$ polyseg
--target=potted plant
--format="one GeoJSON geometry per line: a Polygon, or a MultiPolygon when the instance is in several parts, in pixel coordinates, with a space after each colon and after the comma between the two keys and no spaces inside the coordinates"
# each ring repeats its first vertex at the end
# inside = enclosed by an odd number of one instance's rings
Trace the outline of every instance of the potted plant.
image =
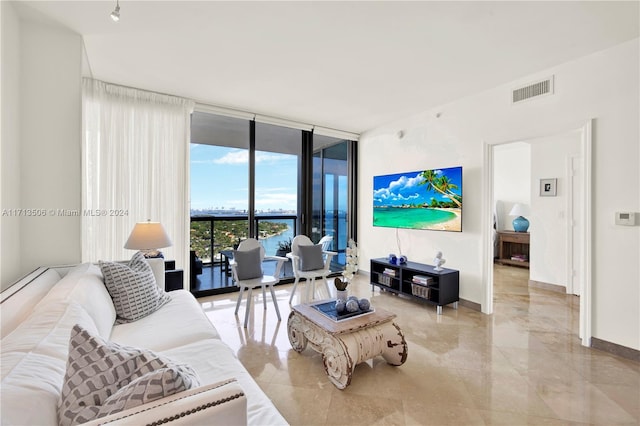
{"type": "Polygon", "coordinates": [[[337,300],[339,300],[346,301],[348,294],[347,290],[348,282],[347,280],[342,280],[341,278],[337,277],[334,280],[334,284],[336,288],[336,296],[337,300]]]}
{"type": "Polygon", "coordinates": [[[292,239],[290,238],[287,240],[282,240],[278,242],[278,247],[276,252],[276,256],[278,256],[285,257],[287,253],[291,252],[292,244],[292,239]]]}
{"type": "Polygon", "coordinates": [[[357,245],[353,239],[350,239],[346,251],[346,263],[344,271],[342,273],[343,278],[342,279],[338,277],[333,280],[337,291],[337,299],[342,300],[347,300],[347,286],[358,270],[358,250],[357,245]]]}

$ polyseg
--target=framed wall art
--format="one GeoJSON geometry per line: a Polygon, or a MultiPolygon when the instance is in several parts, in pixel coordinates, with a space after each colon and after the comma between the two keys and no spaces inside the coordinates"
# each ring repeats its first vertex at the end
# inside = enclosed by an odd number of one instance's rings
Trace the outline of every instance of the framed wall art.
{"type": "Polygon", "coordinates": [[[557,196],[557,178],[551,178],[549,179],[540,179],[540,196],[557,196]]]}

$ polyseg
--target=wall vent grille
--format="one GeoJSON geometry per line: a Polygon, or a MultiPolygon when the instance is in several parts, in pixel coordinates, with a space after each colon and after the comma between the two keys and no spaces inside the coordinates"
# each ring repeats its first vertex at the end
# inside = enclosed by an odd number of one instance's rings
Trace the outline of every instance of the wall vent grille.
{"type": "Polygon", "coordinates": [[[513,90],[512,95],[512,103],[514,104],[537,97],[553,94],[553,77],[550,77],[543,80],[533,83],[527,85],[513,90]]]}

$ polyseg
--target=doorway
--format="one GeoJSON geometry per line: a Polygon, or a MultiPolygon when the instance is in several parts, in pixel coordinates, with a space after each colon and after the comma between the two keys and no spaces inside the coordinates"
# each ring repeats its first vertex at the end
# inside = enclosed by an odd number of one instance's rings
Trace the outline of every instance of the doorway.
{"type": "MultiPolygon", "coordinates": [[[[532,253],[531,263],[534,268],[537,261],[545,265],[565,264],[563,282],[568,274],[568,268],[579,267],[579,282],[573,281],[579,287],[580,299],[580,316],[579,335],[584,346],[590,346],[591,328],[591,216],[591,149],[592,139],[591,130],[592,124],[591,120],[577,130],[581,155],[571,159],[572,167],[580,171],[584,177],[580,185],[568,178],[561,180],[566,194],[581,187],[581,197],[567,198],[563,217],[556,212],[555,222],[562,221],[570,231],[562,234],[571,239],[568,243],[566,253],[562,259],[554,258],[552,248],[532,253]],[[582,211],[581,224],[569,227],[576,211],[582,211]],[[577,244],[583,249],[576,249],[577,244]],[[549,259],[548,251],[552,253],[549,259]]],[[[516,141],[485,143],[484,158],[484,225],[486,260],[484,268],[485,283],[484,302],[482,306],[483,312],[489,314],[493,312],[493,250],[494,186],[494,147],[516,141]]],[[[531,181],[531,194],[532,210],[543,216],[549,212],[542,203],[546,201],[534,190],[542,176],[533,175],[531,181]]],[[[552,236],[554,222],[547,229],[543,228],[537,236],[540,248],[545,247],[544,243],[552,236]]],[[[532,233],[532,249],[537,240],[532,233]]],[[[533,144],[536,140],[529,139],[533,144]]]]}

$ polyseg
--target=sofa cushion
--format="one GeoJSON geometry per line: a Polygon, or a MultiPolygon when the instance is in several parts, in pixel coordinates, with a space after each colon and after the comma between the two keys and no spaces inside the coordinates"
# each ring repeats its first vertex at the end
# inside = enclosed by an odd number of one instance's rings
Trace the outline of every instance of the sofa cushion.
{"type": "Polygon", "coordinates": [[[116,318],[116,312],[111,298],[104,284],[103,277],[99,267],[90,263],[85,263],[75,267],[67,273],[35,307],[33,311],[50,310],[52,306],[74,302],[80,305],[91,315],[100,334],[103,338],[108,339],[116,318]]]}
{"type": "Polygon", "coordinates": [[[59,423],[64,426],[81,423],[186,390],[199,385],[199,381],[194,370],[190,367],[160,356],[150,351],[123,346],[105,340],[76,325],[72,329],[69,344],[69,356],[61,394],[59,410],[59,423]]]}
{"type": "Polygon", "coordinates": [[[221,340],[215,339],[203,339],[191,344],[164,351],[163,354],[178,362],[189,364],[195,369],[202,383],[215,383],[232,377],[236,378],[238,383],[245,392],[247,399],[247,425],[288,425],[287,421],[281,415],[270,400],[236,356],[229,346],[221,340]]]}
{"type": "Polygon", "coordinates": [[[246,280],[260,278],[263,276],[261,261],[261,247],[257,247],[249,250],[233,250],[233,259],[236,264],[236,271],[238,280],[246,280]]]}
{"type": "Polygon", "coordinates": [[[99,262],[104,278],[104,282],[113,301],[117,316],[116,324],[135,321],[152,313],[170,301],[170,296],[157,286],[152,270],[141,252],[137,252],[132,258],[128,265],[115,262],[99,262]]]}
{"type": "Polygon", "coordinates": [[[324,263],[322,251],[322,246],[318,244],[319,245],[302,245],[298,246],[298,254],[300,258],[300,263],[299,267],[301,271],[308,271],[322,269],[324,268],[324,263]]]}
{"type": "MultiPolygon", "coordinates": [[[[34,311],[30,317],[22,323],[11,333],[1,341],[2,354],[13,352],[28,353],[32,352],[41,354],[67,362],[69,334],[71,329],[75,324],[79,324],[93,333],[99,333],[93,320],[83,307],[73,302],[68,304],[52,305],[49,310],[34,311]]],[[[14,367],[2,363],[2,379],[14,367]]]]}
{"type": "Polygon", "coordinates": [[[33,272],[9,287],[1,293],[0,298],[1,302],[0,317],[0,336],[3,338],[13,330],[30,315],[34,307],[40,299],[46,295],[50,290],[61,278],[60,274],[54,269],[42,267],[33,272]]]}
{"type": "Polygon", "coordinates": [[[171,291],[171,301],[159,310],[140,320],[130,323],[120,324],[113,327],[110,340],[123,345],[142,347],[157,351],[161,351],[191,343],[202,339],[213,338],[219,339],[219,334],[206,315],[201,305],[191,293],[185,290],[171,291]]]}
{"type": "Polygon", "coordinates": [[[2,352],[0,362],[2,380],[0,386],[2,403],[0,425],[37,425],[42,426],[58,424],[57,409],[67,361],[70,331],[74,324],[81,324],[93,333],[98,333],[91,317],[81,306],[75,303],[64,305],[51,305],[49,310],[35,312],[9,335],[3,339],[1,344],[2,352]]]}

